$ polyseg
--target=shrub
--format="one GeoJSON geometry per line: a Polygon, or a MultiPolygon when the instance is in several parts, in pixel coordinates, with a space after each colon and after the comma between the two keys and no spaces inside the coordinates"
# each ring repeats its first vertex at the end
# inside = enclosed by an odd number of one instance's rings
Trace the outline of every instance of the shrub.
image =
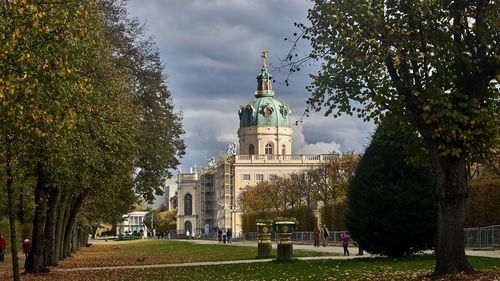
{"type": "Polygon", "coordinates": [[[409,147],[423,147],[415,134],[399,129],[399,124],[384,123],[377,130],[370,144],[360,162],[355,175],[348,189],[348,208],[346,219],[348,229],[353,239],[359,243],[369,252],[396,257],[407,255],[432,247],[436,226],[435,212],[433,196],[434,180],[429,167],[422,161],[412,161],[411,166],[407,159],[419,159],[419,149],[409,149],[409,147]],[[385,133],[385,126],[392,126],[390,131],[399,133],[389,135],[385,133]]]}
{"type": "Polygon", "coordinates": [[[347,229],[345,221],[345,214],[347,207],[347,202],[343,200],[337,202],[333,204],[331,203],[323,206],[320,211],[322,224],[325,224],[329,230],[336,231],[343,231],[347,229]]]}

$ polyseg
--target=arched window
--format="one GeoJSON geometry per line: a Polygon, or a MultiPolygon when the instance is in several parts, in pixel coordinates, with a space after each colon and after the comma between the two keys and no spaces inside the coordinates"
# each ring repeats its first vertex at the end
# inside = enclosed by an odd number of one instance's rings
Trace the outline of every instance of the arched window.
{"type": "Polygon", "coordinates": [[[184,197],[184,215],[192,215],[192,195],[190,194],[186,194],[184,197]]]}
{"type": "Polygon", "coordinates": [[[192,236],[192,223],[190,221],[186,221],[185,224],[185,232],[183,233],[186,233],[186,231],[189,231],[192,236]]]}
{"type": "Polygon", "coordinates": [[[268,155],[272,155],[273,153],[271,144],[266,144],[265,147],[265,154],[268,155]]]}
{"type": "Polygon", "coordinates": [[[254,155],[255,153],[255,148],[253,144],[250,144],[249,147],[249,153],[250,155],[254,155]]]}
{"type": "Polygon", "coordinates": [[[286,146],[284,145],[282,145],[282,155],[286,155],[286,146]]]}

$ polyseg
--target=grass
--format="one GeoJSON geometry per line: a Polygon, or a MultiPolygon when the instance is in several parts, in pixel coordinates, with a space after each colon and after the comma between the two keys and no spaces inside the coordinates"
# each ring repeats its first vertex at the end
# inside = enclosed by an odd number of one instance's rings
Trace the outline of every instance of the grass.
{"type": "MultiPolygon", "coordinates": [[[[116,241],[104,243],[99,243],[88,248],[82,248],[78,254],[61,262],[58,268],[91,267],[99,267],[124,265],[159,264],[178,263],[199,262],[254,259],[258,250],[254,247],[243,247],[239,246],[211,244],[207,245],[201,244],[194,244],[189,242],[165,240],[130,240],[128,241],[116,241]]],[[[301,251],[294,251],[295,256],[300,257],[319,256],[332,254],[309,251],[301,251]]]]}
{"type": "MultiPolygon", "coordinates": [[[[153,280],[187,280],[191,281],[204,280],[415,280],[430,279],[429,275],[432,271],[435,262],[433,254],[406,258],[399,259],[383,258],[361,258],[355,259],[298,261],[286,263],[271,262],[243,264],[164,268],[122,269],[91,271],[63,271],[55,270],[49,274],[37,275],[23,275],[22,280],[29,281],[51,280],[55,281],[70,280],[91,280],[95,281],[138,280],[148,281],[153,280]]],[[[229,245],[210,245],[194,244],[182,241],[152,240],[138,240],[100,243],[89,248],[84,248],[73,257],[61,262],[59,268],[96,267],[115,265],[138,265],[145,264],[195,262],[254,259],[257,251],[256,247],[241,247],[229,245]]],[[[500,259],[496,258],[476,257],[467,257],[475,269],[484,271],[481,275],[455,277],[442,280],[500,280],[500,259]]],[[[325,253],[300,251],[293,251],[298,256],[317,256],[325,253]]]]}

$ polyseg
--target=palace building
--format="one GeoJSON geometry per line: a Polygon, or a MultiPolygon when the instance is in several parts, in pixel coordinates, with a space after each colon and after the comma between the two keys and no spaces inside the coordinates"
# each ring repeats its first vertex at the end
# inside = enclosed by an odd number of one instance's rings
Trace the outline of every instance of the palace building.
{"type": "Polygon", "coordinates": [[[178,192],[177,237],[184,237],[187,230],[197,236],[203,235],[216,228],[231,228],[236,238],[241,232],[241,217],[242,213],[237,202],[238,195],[247,187],[263,181],[270,181],[277,176],[284,176],[318,166],[329,160],[334,155],[294,155],[292,149],[292,136],[293,130],[290,125],[291,111],[287,103],[283,103],[275,98],[276,93],[272,90],[272,77],[266,65],[267,54],[264,50],[262,55],[263,63],[257,78],[257,89],[254,94],[255,98],[245,106],[240,106],[238,112],[240,125],[237,133],[239,138],[239,153],[237,153],[235,145],[230,147],[225,155],[216,160],[212,159],[207,166],[198,171],[193,169],[188,173],[179,173],[177,182],[178,186],[178,192]]]}

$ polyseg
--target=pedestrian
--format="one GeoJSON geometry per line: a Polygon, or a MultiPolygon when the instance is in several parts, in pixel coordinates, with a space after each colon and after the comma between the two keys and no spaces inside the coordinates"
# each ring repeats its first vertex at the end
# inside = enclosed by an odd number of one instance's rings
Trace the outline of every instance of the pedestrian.
{"type": "Polygon", "coordinates": [[[0,232],[0,262],[4,262],[5,257],[6,241],[2,234],[0,232]]]}
{"type": "Polygon", "coordinates": [[[326,226],[327,225],[323,225],[323,245],[325,248],[328,244],[329,232],[326,226]]]}
{"type": "Polygon", "coordinates": [[[314,230],[313,230],[314,246],[315,247],[319,247],[320,245],[319,238],[320,240],[320,231],[318,227],[319,226],[315,226],[314,230]]]}
{"type": "Polygon", "coordinates": [[[218,242],[221,243],[222,241],[222,229],[218,229],[218,235],[217,233],[218,238],[218,242]]]}
{"type": "Polygon", "coordinates": [[[358,243],[358,254],[357,252],[356,256],[363,256],[364,252],[364,250],[360,243],[358,243]]]}
{"type": "Polygon", "coordinates": [[[344,256],[349,256],[349,252],[348,247],[350,239],[350,236],[345,232],[341,234],[340,238],[342,241],[342,245],[344,249],[344,256]]]}
{"type": "Polygon", "coordinates": [[[26,258],[27,258],[29,253],[31,249],[31,243],[29,239],[27,237],[23,242],[23,252],[26,258]]]}
{"type": "Polygon", "coordinates": [[[186,230],[186,240],[189,240],[190,236],[190,231],[188,230],[186,230]]]}
{"type": "Polygon", "coordinates": [[[224,245],[226,243],[227,235],[227,231],[225,228],[222,234],[223,240],[224,245]]]}
{"type": "Polygon", "coordinates": [[[232,233],[232,229],[230,227],[227,232],[227,239],[229,244],[231,244],[232,233]]]}

